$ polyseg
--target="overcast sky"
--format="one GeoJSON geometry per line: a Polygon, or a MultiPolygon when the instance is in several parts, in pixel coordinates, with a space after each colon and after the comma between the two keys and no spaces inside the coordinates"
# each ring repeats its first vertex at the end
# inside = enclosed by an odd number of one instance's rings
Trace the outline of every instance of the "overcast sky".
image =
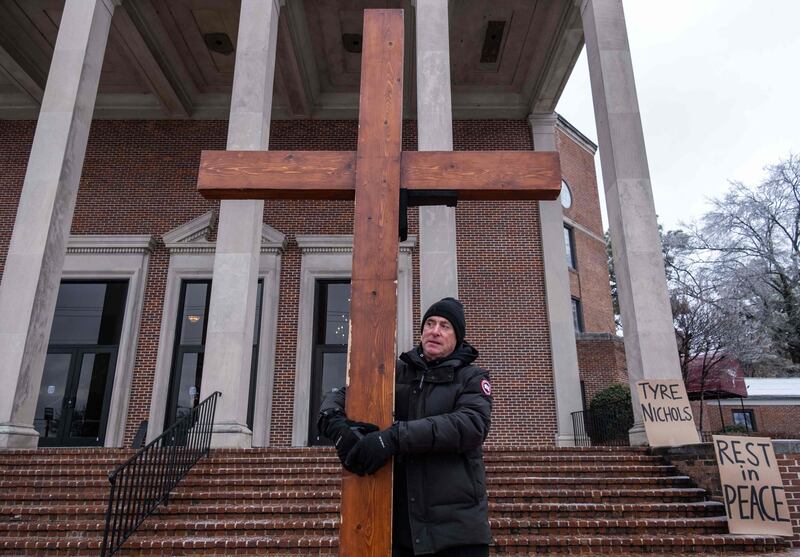
{"type": "MultiPolygon", "coordinates": [[[[800,0],[623,0],[657,214],[666,231],[704,214],[707,198],[722,195],[731,179],[756,184],[764,175],[763,167],[800,151],[800,0]]],[[[597,139],[585,52],[580,56],[556,110],[593,141],[597,139]]],[[[595,157],[600,182],[600,156],[595,157]]]]}

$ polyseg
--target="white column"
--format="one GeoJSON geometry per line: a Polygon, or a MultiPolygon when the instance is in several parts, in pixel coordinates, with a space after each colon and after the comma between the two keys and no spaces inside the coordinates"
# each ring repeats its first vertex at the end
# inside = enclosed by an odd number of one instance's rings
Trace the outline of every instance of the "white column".
{"type": "MultiPolygon", "coordinates": [[[[564,237],[563,214],[560,198],[554,201],[539,201],[540,228],[545,278],[545,288],[554,379],[554,389],[558,428],[556,442],[557,446],[574,446],[574,436],[572,413],[583,409],[582,404],[577,352],[572,310],[572,303],[564,237]]],[[[557,151],[555,132],[556,114],[530,115],[529,120],[532,128],[534,149],[538,151],[557,151]]]]}
{"type": "MultiPolygon", "coordinates": [[[[416,0],[416,43],[418,151],[452,151],[453,145],[449,39],[448,0],[416,0]]],[[[446,296],[458,297],[458,287],[455,208],[443,206],[424,206],[419,208],[420,310],[422,314],[435,302],[446,296]]]]}
{"type": "MultiPolygon", "coordinates": [[[[215,391],[221,391],[222,397],[217,404],[212,445],[216,447],[251,447],[253,434],[246,424],[247,403],[249,391],[257,280],[264,202],[249,200],[227,200],[221,202],[218,233],[213,271],[201,398],[205,398],[215,391]]],[[[242,0],[227,143],[227,150],[267,150],[268,146],[276,52],[277,28],[280,6],[276,0],[242,0]]],[[[264,307],[262,311],[274,311],[272,307],[264,307]]]]}
{"type": "Polygon", "coordinates": [[[635,382],[644,378],[681,378],[653,198],[626,28],[621,0],[580,0],[598,136],[605,192],[625,342],[626,359],[632,394],[635,423],[630,433],[632,444],[646,444],[635,382]]]}
{"type": "Polygon", "coordinates": [[[0,290],[0,447],[36,448],[39,440],[33,422],[65,255],[111,19],[117,0],[67,0],[63,12],[19,203],[0,290]]]}

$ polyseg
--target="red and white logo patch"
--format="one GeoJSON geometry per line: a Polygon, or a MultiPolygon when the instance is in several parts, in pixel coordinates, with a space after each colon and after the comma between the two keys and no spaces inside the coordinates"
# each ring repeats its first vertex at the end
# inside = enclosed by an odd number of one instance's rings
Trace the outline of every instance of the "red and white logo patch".
{"type": "Polygon", "coordinates": [[[486,396],[490,396],[492,392],[492,388],[490,383],[488,380],[484,379],[481,382],[481,388],[483,392],[486,396]]]}

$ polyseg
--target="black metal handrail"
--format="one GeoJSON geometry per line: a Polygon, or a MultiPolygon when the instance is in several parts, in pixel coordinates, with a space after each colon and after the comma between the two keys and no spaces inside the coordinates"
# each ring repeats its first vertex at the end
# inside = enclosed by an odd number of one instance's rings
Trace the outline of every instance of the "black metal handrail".
{"type": "Polygon", "coordinates": [[[621,404],[609,404],[596,407],[590,410],[571,412],[576,446],[629,446],[630,442],[628,432],[633,425],[632,409],[621,404]]]}
{"type": "Polygon", "coordinates": [[[172,490],[201,457],[207,456],[210,448],[217,399],[222,396],[220,392],[214,392],[186,415],[175,422],[158,437],[144,447],[109,475],[110,488],[101,557],[113,555],[141,524],[162,502],[166,504],[172,490]]]}

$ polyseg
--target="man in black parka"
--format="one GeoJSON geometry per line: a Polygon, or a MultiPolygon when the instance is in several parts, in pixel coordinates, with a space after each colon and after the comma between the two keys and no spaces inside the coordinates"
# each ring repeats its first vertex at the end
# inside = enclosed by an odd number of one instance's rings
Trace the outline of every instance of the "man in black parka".
{"type": "Polygon", "coordinates": [[[395,455],[393,510],[393,556],[431,555],[453,557],[483,557],[488,555],[488,545],[491,541],[482,446],[489,432],[492,401],[488,371],[472,364],[479,354],[465,339],[466,326],[462,303],[452,298],[446,298],[432,305],[423,317],[420,346],[401,355],[396,365],[395,423],[381,432],[372,424],[350,421],[344,413],[346,389],[335,389],[324,398],[320,411],[319,430],[332,440],[345,468],[360,475],[375,473],[395,455]]]}

